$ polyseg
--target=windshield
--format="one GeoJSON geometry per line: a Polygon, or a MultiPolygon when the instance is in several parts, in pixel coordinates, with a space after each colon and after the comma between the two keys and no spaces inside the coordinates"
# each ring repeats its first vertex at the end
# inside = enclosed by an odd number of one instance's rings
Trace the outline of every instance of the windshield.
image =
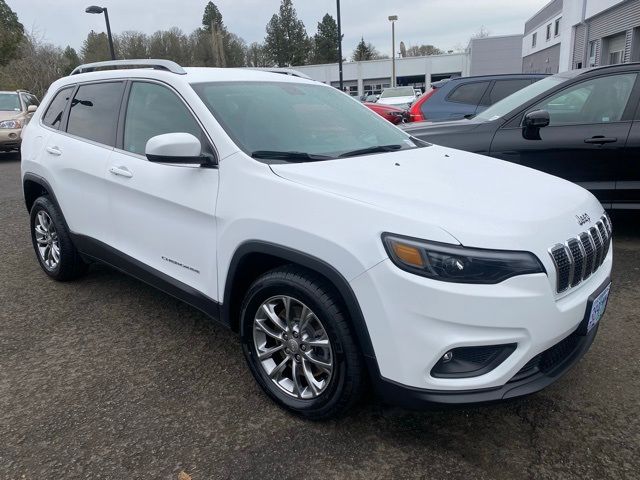
{"type": "Polygon", "coordinates": [[[555,76],[551,76],[538,81],[506,97],[480,113],[474,118],[487,121],[497,120],[510,112],[514,109],[541,94],[551,89],[562,82],[566,81],[566,78],[555,76]]]}
{"type": "Polygon", "coordinates": [[[324,85],[292,82],[211,82],[191,85],[227,133],[242,150],[253,157],[281,161],[308,161],[350,156],[356,152],[362,155],[387,151],[421,147],[411,140],[410,136],[340,91],[324,85]]]}
{"type": "Polygon", "coordinates": [[[379,98],[403,97],[410,96],[414,96],[415,94],[413,87],[401,87],[397,88],[389,88],[384,90],[379,98]]]}
{"type": "Polygon", "coordinates": [[[0,93],[0,111],[20,111],[20,104],[18,95],[15,93],[0,93]]]}

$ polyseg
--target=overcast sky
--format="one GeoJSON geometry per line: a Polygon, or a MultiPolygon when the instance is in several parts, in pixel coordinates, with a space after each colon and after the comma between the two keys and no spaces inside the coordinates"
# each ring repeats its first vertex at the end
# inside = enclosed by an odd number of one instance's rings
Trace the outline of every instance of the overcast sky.
{"type": "MultiPolygon", "coordinates": [[[[396,38],[407,45],[432,44],[444,50],[450,49],[457,45],[466,45],[468,38],[483,26],[493,35],[523,33],[525,20],[538,11],[549,0],[341,0],[344,55],[348,57],[361,36],[376,46],[380,52],[390,54],[390,28],[387,16],[396,14],[400,17],[396,25],[396,38]]],[[[33,31],[48,42],[61,46],[70,45],[79,50],[89,30],[105,31],[103,15],[90,15],[83,12],[92,0],[6,0],[28,31],[33,31]]],[[[200,25],[206,0],[93,0],[108,8],[113,32],[118,33],[128,30],[136,30],[151,33],[176,26],[188,34],[200,25]]],[[[227,28],[240,36],[248,43],[264,40],[266,23],[278,9],[281,0],[214,0],[220,10],[227,28]]],[[[315,34],[317,23],[326,12],[335,16],[336,0],[294,0],[294,5],[309,34],[315,34]]]]}

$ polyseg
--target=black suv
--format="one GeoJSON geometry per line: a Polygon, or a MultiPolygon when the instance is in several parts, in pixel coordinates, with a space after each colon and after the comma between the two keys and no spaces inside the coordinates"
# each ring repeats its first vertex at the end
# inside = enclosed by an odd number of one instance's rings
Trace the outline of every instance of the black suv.
{"type": "Polygon", "coordinates": [[[640,95],[640,63],[625,64],[570,71],[547,77],[509,96],[470,119],[430,124],[426,122],[410,124],[404,127],[407,132],[421,139],[437,144],[488,155],[537,169],[575,182],[590,190],[607,208],[640,209],[640,113],[638,106],[640,95]]]}

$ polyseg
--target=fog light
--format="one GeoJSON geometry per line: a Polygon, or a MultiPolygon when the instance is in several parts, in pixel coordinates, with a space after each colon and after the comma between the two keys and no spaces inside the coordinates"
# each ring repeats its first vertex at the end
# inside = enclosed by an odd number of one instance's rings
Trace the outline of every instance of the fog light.
{"type": "Polygon", "coordinates": [[[517,344],[507,344],[484,346],[458,347],[446,352],[431,370],[431,376],[438,378],[462,378],[479,376],[487,373],[494,369],[510,356],[516,348],[517,344]]]}
{"type": "Polygon", "coordinates": [[[9,138],[13,139],[17,138],[17,134],[12,132],[13,133],[9,133],[9,138]]]}

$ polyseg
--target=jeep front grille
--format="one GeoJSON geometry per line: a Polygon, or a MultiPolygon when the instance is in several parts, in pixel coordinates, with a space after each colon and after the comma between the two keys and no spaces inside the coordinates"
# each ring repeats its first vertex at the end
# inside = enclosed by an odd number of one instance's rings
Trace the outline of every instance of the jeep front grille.
{"type": "Polygon", "coordinates": [[[557,244],[548,249],[556,269],[556,290],[559,294],[571,287],[574,287],[586,279],[600,267],[607,255],[610,247],[612,232],[612,227],[608,215],[604,214],[594,226],[574,237],[569,239],[563,244],[557,244]]]}

